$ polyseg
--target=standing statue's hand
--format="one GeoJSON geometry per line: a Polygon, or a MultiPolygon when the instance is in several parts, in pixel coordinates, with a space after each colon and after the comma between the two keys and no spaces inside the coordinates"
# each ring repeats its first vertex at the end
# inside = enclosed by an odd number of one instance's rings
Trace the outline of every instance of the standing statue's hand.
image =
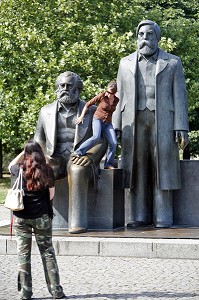
{"type": "Polygon", "coordinates": [[[175,133],[175,138],[176,142],[179,142],[180,144],[181,149],[182,149],[183,151],[189,142],[188,133],[189,132],[185,131],[176,130],[175,133]]]}
{"type": "Polygon", "coordinates": [[[71,157],[72,162],[77,165],[83,166],[87,167],[86,166],[90,165],[92,161],[90,157],[85,155],[86,156],[75,157],[71,157]]]}

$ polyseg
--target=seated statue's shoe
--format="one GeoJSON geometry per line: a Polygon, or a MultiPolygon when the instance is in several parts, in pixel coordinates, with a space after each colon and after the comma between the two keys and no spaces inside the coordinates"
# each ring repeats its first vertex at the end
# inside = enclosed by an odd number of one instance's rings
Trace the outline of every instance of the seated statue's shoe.
{"type": "Polygon", "coordinates": [[[68,232],[71,234],[77,234],[86,232],[86,228],[80,227],[72,227],[68,229],[68,232]]]}
{"type": "Polygon", "coordinates": [[[142,221],[132,221],[127,224],[127,228],[133,228],[144,227],[148,226],[148,224],[142,221]]]}

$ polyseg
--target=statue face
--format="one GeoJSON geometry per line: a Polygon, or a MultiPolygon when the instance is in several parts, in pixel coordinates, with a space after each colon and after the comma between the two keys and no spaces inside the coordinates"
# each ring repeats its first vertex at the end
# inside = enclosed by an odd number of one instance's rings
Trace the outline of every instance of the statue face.
{"type": "Polygon", "coordinates": [[[79,91],[76,85],[76,78],[72,76],[64,76],[64,75],[59,78],[59,79],[57,91],[56,90],[57,95],[57,99],[61,102],[65,104],[73,104],[77,102],[79,98],[79,91]]]}
{"type": "Polygon", "coordinates": [[[140,27],[138,34],[138,39],[137,41],[139,52],[145,56],[149,56],[153,55],[156,51],[158,47],[158,41],[154,30],[152,25],[144,25],[140,27]]]}

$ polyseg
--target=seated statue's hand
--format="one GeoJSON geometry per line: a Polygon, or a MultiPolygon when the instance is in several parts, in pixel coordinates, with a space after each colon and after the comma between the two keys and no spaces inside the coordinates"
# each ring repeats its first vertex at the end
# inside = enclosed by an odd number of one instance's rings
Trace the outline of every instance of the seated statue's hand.
{"type": "Polygon", "coordinates": [[[176,130],[175,132],[175,136],[176,142],[179,142],[180,143],[180,147],[183,151],[189,142],[188,133],[188,132],[184,130],[176,130]]]}
{"type": "Polygon", "coordinates": [[[77,165],[84,166],[88,166],[90,165],[92,161],[90,157],[86,155],[85,156],[75,157],[71,157],[72,162],[77,165]]]}

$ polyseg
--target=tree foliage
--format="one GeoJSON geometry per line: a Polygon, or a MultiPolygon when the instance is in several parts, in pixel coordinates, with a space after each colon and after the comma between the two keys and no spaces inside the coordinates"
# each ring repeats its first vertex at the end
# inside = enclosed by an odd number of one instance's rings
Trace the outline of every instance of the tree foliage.
{"type": "MultiPolygon", "coordinates": [[[[160,43],[160,47],[181,57],[185,71],[190,110],[191,131],[197,132],[198,126],[199,91],[198,86],[198,63],[197,53],[199,22],[199,5],[197,0],[190,1],[184,0],[114,0],[110,1],[92,0],[35,0],[31,1],[25,0],[1,0],[0,5],[1,12],[0,41],[1,46],[0,61],[0,137],[5,152],[9,149],[20,149],[29,138],[33,135],[40,108],[45,104],[55,100],[54,85],[55,80],[59,73],[68,70],[78,73],[83,80],[85,86],[81,98],[88,100],[105,87],[110,80],[116,77],[119,60],[136,49],[136,41],[135,30],[138,23],[143,19],[150,19],[155,21],[160,25],[162,32],[162,39],[160,43]]],[[[194,137],[194,144],[198,143],[198,139],[194,137]]]]}

